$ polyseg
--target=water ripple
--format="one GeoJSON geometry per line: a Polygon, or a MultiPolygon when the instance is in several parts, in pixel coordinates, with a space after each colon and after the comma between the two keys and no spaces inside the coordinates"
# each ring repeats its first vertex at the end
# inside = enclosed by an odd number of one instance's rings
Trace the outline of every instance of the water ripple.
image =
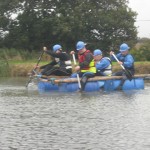
{"type": "Polygon", "coordinates": [[[30,92],[26,91],[24,85],[13,84],[9,80],[9,85],[5,84],[0,86],[0,138],[0,149],[3,150],[150,150],[150,110],[149,112],[150,105],[150,85],[146,86],[145,90],[134,91],[130,94],[119,91],[108,93],[104,92],[86,93],[46,93],[40,94],[34,91],[30,92]]]}

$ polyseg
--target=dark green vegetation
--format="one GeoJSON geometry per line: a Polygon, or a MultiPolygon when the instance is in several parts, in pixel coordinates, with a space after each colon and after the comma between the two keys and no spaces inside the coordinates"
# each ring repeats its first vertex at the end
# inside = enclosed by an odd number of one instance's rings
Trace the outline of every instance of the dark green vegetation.
{"type": "MultiPolygon", "coordinates": [[[[15,51],[15,49],[7,50],[9,49],[1,49],[0,58],[0,76],[27,76],[29,72],[31,72],[35,66],[37,62],[40,55],[40,51],[39,53],[31,52],[33,53],[26,52],[19,50],[21,51],[15,51]]],[[[145,60],[143,61],[136,61],[135,64],[136,74],[150,74],[150,61],[145,61],[145,60]]],[[[46,64],[51,61],[51,57],[47,56],[49,55],[44,54],[40,63],[39,64],[40,66],[46,64]]],[[[113,62],[113,71],[116,71],[121,69],[120,65],[119,65],[115,62],[113,62]]],[[[143,56],[142,60],[144,58],[143,56]]]]}
{"type": "MultiPolygon", "coordinates": [[[[64,50],[68,52],[74,49],[77,41],[80,40],[87,42],[88,49],[93,50],[97,48],[101,49],[106,57],[108,56],[109,50],[114,50],[117,54],[119,47],[119,45],[124,42],[128,43],[131,48],[131,52],[134,56],[136,61],[150,61],[150,39],[137,39],[137,30],[134,25],[136,18],[136,12],[132,11],[128,6],[128,0],[81,0],[51,0],[47,1],[39,0],[0,0],[0,75],[2,76],[11,75],[15,76],[26,75],[34,67],[41,52],[42,47],[46,46],[51,49],[54,44],[58,43],[62,45],[64,50]]],[[[50,58],[47,56],[43,56],[43,61],[50,61],[50,58]]]]}
{"type": "Polygon", "coordinates": [[[68,51],[74,49],[75,45],[78,40],[83,40],[88,43],[90,48],[94,49],[99,48],[103,50],[107,53],[108,50],[118,48],[118,45],[123,42],[128,42],[132,46],[136,42],[137,38],[137,32],[136,28],[134,24],[136,17],[136,12],[133,12],[128,6],[128,0],[81,0],[51,0],[47,1],[39,0],[0,0],[0,47],[20,49],[31,51],[37,51],[44,46],[47,46],[51,48],[53,44],[58,43],[62,44],[64,48],[68,51]]]}
{"type": "MultiPolygon", "coordinates": [[[[0,49],[0,76],[27,76],[27,75],[35,66],[38,60],[38,58],[40,55],[41,51],[38,52],[34,51],[30,52],[26,50],[6,49],[6,48],[4,49],[0,49]]],[[[150,39],[142,39],[131,49],[130,53],[131,52],[135,58],[136,63],[135,64],[136,73],[139,74],[150,74],[150,39]]],[[[40,65],[46,64],[47,63],[51,61],[51,57],[45,54],[44,54],[40,63],[40,65]]],[[[120,69],[121,69],[120,65],[113,63],[113,70],[116,71],[120,69]]]]}
{"type": "Polygon", "coordinates": [[[138,42],[134,47],[131,52],[133,55],[136,61],[150,61],[150,39],[145,38],[141,38],[143,39],[138,40],[138,42]]]}

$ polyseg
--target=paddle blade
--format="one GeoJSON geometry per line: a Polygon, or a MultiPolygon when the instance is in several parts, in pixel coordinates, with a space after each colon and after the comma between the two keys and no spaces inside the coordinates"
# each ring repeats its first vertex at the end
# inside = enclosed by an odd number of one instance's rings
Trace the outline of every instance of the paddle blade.
{"type": "Polygon", "coordinates": [[[125,69],[124,70],[125,74],[127,78],[131,81],[133,77],[133,76],[129,70],[125,69]]]}
{"type": "Polygon", "coordinates": [[[26,87],[28,87],[28,85],[32,82],[33,76],[30,75],[29,79],[26,83],[26,87]]]}
{"type": "Polygon", "coordinates": [[[29,79],[26,84],[26,87],[28,87],[29,83],[31,83],[33,79],[33,77],[36,73],[37,75],[36,68],[32,70],[30,74],[29,79]]]}

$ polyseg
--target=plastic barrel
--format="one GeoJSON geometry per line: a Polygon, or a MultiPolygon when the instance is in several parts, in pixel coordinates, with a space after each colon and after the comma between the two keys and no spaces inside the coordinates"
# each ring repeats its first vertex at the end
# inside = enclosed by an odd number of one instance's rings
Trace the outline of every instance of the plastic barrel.
{"type": "Polygon", "coordinates": [[[95,81],[91,82],[87,82],[85,87],[84,91],[88,92],[99,91],[100,89],[100,88],[99,84],[100,86],[99,82],[95,81]]]}
{"type": "Polygon", "coordinates": [[[132,79],[130,82],[130,80],[126,80],[123,85],[122,88],[122,90],[129,90],[136,89],[134,90],[139,89],[144,89],[144,82],[143,78],[134,78],[136,79],[132,79]]]}
{"type": "MultiPolygon", "coordinates": [[[[100,86],[101,88],[104,84],[104,81],[95,81],[93,82],[87,82],[85,87],[84,91],[88,92],[99,91],[100,90],[100,86]]],[[[79,88],[78,83],[68,83],[66,87],[68,92],[74,92],[79,90],[79,88]]]]}
{"type": "Polygon", "coordinates": [[[38,82],[38,90],[41,91],[57,91],[59,89],[58,85],[50,83],[51,82],[40,82],[42,81],[38,82]]]}
{"type": "Polygon", "coordinates": [[[59,92],[68,92],[67,87],[68,83],[59,83],[59,92]]]}
{"type": "Polygon", "coordinates": [[[120,86],[121,80],[118,80],[114,79],[116,80],[113,79],[111,80],[106,80],[104,86],[104,90],[107,91],[114,91],[115,90],[120,86]]]}
{"type": "Polygon", "coordinates": [[[79,86],[78,83],[68,83],[66,87],[67,91],[70,92],[74,92],[79,90],[79,86]]]}

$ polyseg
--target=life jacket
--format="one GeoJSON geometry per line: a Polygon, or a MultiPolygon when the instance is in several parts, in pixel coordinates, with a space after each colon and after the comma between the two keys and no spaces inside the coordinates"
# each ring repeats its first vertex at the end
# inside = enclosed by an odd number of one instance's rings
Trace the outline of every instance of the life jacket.
{"type": "MultiPolygon", "coordinates": [[[[89,72],[96,73],[96,68],[94,62],[94,58],[89,64],[89,65],[84,67],[84,68],[81,69],[81,72],[85,73],[83,72],[89,72]]],[[[89,51],[91,50],[86,50],[83,54],[79,54],[78,52],[79,63],[81,63],[85,61],[85,57],[88,53],[92,53],[89,51]]],[[[93,54],[91,54],[91,55],[92,55],[93,54]]]]}
{"type": "Polygon", "coordinates": [[[100,60],[107,59],[110,63],[110,65],[104,69],[100,70],[97,71],[103,72],[104,75],[109,76],[112,74],[112,63],[109,57],[104,57],[100,60]]]}

